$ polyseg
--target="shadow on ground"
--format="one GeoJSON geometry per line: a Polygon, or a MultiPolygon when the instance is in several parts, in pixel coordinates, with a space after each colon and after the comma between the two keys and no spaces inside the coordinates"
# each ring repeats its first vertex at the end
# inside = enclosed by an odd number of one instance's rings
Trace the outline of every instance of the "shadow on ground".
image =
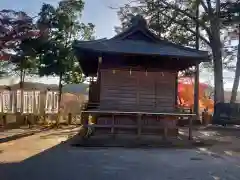
{"type": "Polygon", "coordinates": [[[26,137],[31,136],[38,133],[52,129],[53,128],[42,128],[40,129],[35,130],[31,131],[30,131],[23,133],[21,133],[10,136],[5,137],[0,139],[0,144],[3,143],[9,142],[15,140],[26,137]]]}
{"type": "MultiPolygon", "coordinates": [[[[26,132],[15,134],[11,136],[3,137],[5,138],[0,138],[0,144],[3,143],[9,142],[15,140],[26,137],[30,136],[46,131],[56,128],[55,126],[49,126],[47,127],[41,127],[34,130],[30,129],[32,128],[26,129],[27,128],[23,128],[21,129],[26,130],[26,132]]],[[[62,127],[58,127],[57,129],[62,130],[62,129],[67,130],[71,130],[79,126],[60,126],[62,127]]],[[[59,133],[58,133],[59,135],[61,134],[59,133]]],[[[57,136],[57,133],[56,134],[57,136]]]]}
{"type": "Polygon", "coordinates": [[[0,174],[1,180],[16,180],[14,179],[23,180],[32,180],[53,179],[68,179],[69,177],[70,171],[67,177],[65,174],[64,178],[63,178],[62,174],[65,170],[69,171],[68,167],[68,163],[73,163],[74,157],[70,157],[68,156],[72,154],[70,153],[69,152],[69,144],[72,140],[70,139],[68,140],[50,148],[42,151],[42,152],[26,159],[20,162],[5,163],[0,161],[0,174]],[[62,169],[61,170],[56,167],[57,165],[59,168],[59,164],[62,169]]]}
{"type": "MultiPolygon", "coordinates": [[[[169,178],[173,180],[178,179],[188,179],[194,177],[191,179],[212,179],[213,174],[207,174],[210,170],[216,173],[228,173],[233,176],[234,173],[239,172],[239,167],[236,165],[236,170],[226,162],[226,164],[223,163],[225,160],[216,156],[210,156],[207,158],[201,155],[201,148],[209,148],[219,142],[216,141],[186,141],[184,136],[177,140],[161,141],[158,139],[147,139],[142,138],[137,140],[132,138],[117,138],[117,141],[110,137],[103,137],[93,138],[88,141],[82,141],[77,135],[57,145],[25,160],[20,162],[10,163],[1,162],[0,169],[1,180],[55,180],[66,180],[93,179],[97,180],[104,179],[142,179],[147,179],[147,176],[158,180],[160,176],[164,180],[169,178]],[[191,148],[191,150],[175,150],[181,148],[191,148]],[[223,171],[226,167],[230,168],[229,172],[223,171]],[[109,150],[111,146],[114,151],[109,150]],[[163,150],[163,148],[169,148],[163,150]]],[[[53,133],[41,138],[50,138],[59,134],[53,133]]],[[[239,179],[240,175],[238,173],[236,177],[227,179],[239,179]]]]}

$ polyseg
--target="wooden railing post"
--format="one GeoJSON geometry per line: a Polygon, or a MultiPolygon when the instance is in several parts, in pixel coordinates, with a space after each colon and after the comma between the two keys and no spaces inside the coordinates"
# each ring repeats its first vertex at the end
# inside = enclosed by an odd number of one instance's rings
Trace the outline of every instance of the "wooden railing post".
{"type": "Polygon", "coordinates": [[[142,124],[141,123],[142,118],[142,114],[138,114],[137,117],[137,130],[138,128],[137,133],[138,138],[140,138],[141,134],[141,130],[142,132],[141,128],[142,124]]]}
{"type": "Polygon", "coordinates": [[[116,115],[112,114],[112,120],[111,133],[114,138],[115,136],[115,127],[114,129],[115,123],[115,116],[116,115]]]}
{"type": "Polygon", "coordinates": [[[189,118],[189,135],[188,139],[191,140],[192,140],[192,132],[193,118],[195,121],[195,119],[197,115],[194,116],[189,118]]]}
{"type": "Polygon", "coordinates": [[[83,125],[84,127],[88,127],[88,123],[90,114],[88,113],[83,113],[83,125]]]}
{"type": "Polygon", "coordinates": [[[72,113],[68,113],[68,125],[71,125],[72,123],[72,113]]]}
{"type": "Polygon", "coordinates": [[[167,129],[166,124],[164,124],[164,135],[163,136],[164,140],[167,140],[168,136],[168,127],[167,129]]]}
{"type": "Polygon", "coordinates": [[[163,125],[164,123],[163,132],[163,140],[167,140],[168,138],[168,123],[167,116],[164,116],[163,121],[164,121],[163,125]]]}
{"type": "Polygon", "coordinates": [[[6,114],[4,112],[2,116],[3,125],[4,129],[7,125],[7,121],[6,114]]]}

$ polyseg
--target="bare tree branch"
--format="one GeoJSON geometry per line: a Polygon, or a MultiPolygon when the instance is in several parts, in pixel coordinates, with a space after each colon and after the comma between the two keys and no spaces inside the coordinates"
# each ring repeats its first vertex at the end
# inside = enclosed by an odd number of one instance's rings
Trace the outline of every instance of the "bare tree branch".
{"type": "Polygon", "coordinates": [[[200,0],[200,3],[203,8],[204,9],[207,14],[208,12],[209,11],[207,6],[206,5],[203,0],[200,0]]]}
{"type": "MultiPolygon", "coordinates": [[[[169,20],[173,21],[175,23],[180,25],[188,31],[194,34],[195,34],[197,33],[193,30],[189,28],[188,29],[188,25],[183,23],[180,21],[178,21],[167,15],[161,12],[160,13],[160,14],[168,18],[169,18],[169,20]]],[[[199,38],[203,41],[209,46],[210,46],[210,43],[207,39],[200,35],[199,38]]]]}
{"type": "Polygon", "coordinates": [[[210,28],[209,28],[202,22],[196,19],[197,18],[186,11],[183,10],[179,8],[175,5],[169,4],[169,3],[165,1],[161,1],[162,3],[166,5],[166,6],[171,8],[183,14],[184,15],[185,15],[191,19],[196,23],[200,23],[198,24],[206,31],[208,35],[212,35],[211,34],[210,28]]]}

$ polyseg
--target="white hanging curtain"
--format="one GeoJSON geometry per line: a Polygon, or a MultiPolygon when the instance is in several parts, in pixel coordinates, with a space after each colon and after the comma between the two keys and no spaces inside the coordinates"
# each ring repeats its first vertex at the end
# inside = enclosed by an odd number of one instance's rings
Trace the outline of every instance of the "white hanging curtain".
{"type": "Polygon", "coordinates": [[[34,96],[35,100],[35,113],[38,113],[36,114],[40,113],[40,91],[35,91],[34,94],[35,98],[34,96]]]}
{"type": "Polygon", "coordinates": [[[5,113],[9,112],[11,108],[10,95],[10,91],[3,91],[3,112],[5,113]]]}
{"type": "Polygon", "coordinates": [[[46,98],[46,104],[45,109],[46,113],[52,113],[53,103],[53,95],[52,91],[47,91],[46,98]]]}
{"type": "Polygon", "coordinates": [[[23,113],[28,113],[28,93],[29,92],[25,91],[23,93],[23,113]]]}
{"type": "Polygon", "coordinates": [[[15,91],[11,91],[12,100],[11,105],[11,112],[14,113],[15,111],[15,103],[16,99],[15,98],[15,94],[16,92],[15,91]]]}
{"type": "Polygon", "coordinates": [[[53,98],[54,96],[53,103],[53,113],[58,113],[58,109],[59,103],[58,105],[59,93],[57,92],[53,92],[53,98]]]}
{"type": "Polygon", "coordinates": [[[17,110],[15,111],[20,112],[21,110],[21,90],[17,90],[16,94],[17,92],[17,110]]]}
{"type": "Polygon", "coordinates": [[[33,113],[34,111],[34,92],[32,91],[28,91],[27,94],[27,103],[29,103],[25,106],[27,106],[27,113],[33,113]]]}
{"type": "Polygon", "coordinates": [[[2,92],[0,92],[0,112],[3,112],[3,99],[2,92]]]}
{"type": "Polygon", "coordinates": [[[23,110],[23,113],[33,113],[34,103],[34,92],[32,91],[24,91],[23,95],[24,97],[23,108],[24,106],[23,110]]]}

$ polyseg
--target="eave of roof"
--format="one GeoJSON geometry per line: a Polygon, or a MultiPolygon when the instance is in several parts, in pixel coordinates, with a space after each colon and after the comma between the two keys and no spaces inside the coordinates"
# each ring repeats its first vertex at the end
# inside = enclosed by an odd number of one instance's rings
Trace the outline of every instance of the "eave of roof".
{"type": "Polygon", "coordinates": [[[198,59],[202,61],[208,61],[208,52],[204,51],[198,51],[194,49],[179,46],[172,43],[167,42],[163,41],[158,43],[147,42],[143,41],[129,40],[101,39],[103,40],[89,41],[76,41],[73,46],[78,51],[84,51],[102,53],[106,53],[127,54],[145,55],[154,56],[168,56],[178,58],[193,58],[198,59]]]}

